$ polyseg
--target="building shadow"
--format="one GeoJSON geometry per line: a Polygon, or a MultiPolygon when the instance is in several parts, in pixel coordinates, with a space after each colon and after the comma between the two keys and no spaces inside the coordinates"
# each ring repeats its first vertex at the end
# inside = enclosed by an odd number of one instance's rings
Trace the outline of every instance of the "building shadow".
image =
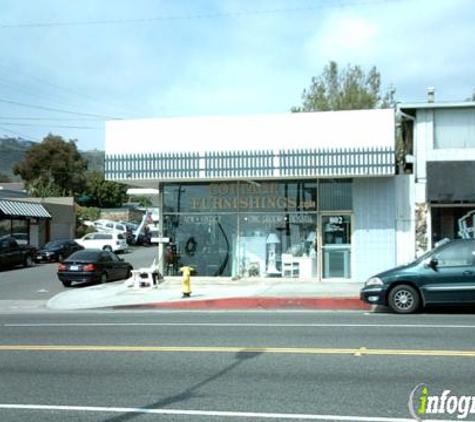
{"type": "MultiPolygon", "coordinates": [[[[251,359],[257,358],[257,357],[264,352],[257,352],[252,349],[243,348],[243,349],[235,353],[235,360],[230,364],[221,370],[211,375],[207,378],[191,386],[176,394],[171,395],[141,408],[145,410],[161,409],[172,404],[180,403],[199,396],[200,394],[200,389],[210,383],[220,378],[251,359]]],[[[104,422],[125,422],[133,420],[134,418],[144,416],[139,413],[127,413],[104,420],[104,422]]]]}

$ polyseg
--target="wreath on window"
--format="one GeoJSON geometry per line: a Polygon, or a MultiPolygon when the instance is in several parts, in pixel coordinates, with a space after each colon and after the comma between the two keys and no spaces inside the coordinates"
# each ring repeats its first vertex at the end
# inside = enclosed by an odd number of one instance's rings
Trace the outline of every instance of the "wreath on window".
{"type": "Polygon", "coordinates": [[[195,254],[197,246],[197,243],[194,237],[190,237],[187,241],[185,245],[185,253],[190,256],[192,256],[195,254]]]}

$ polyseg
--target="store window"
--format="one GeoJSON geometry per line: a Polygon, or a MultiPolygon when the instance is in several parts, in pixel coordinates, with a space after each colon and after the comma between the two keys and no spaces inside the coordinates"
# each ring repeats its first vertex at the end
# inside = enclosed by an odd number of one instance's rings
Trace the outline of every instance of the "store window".
{"type": "Polygon", "coordinates": [[[0,237],[10,236],[11,234],[11,220],[0,220],[0,237]]]}
{"type": "Polygon", "coordinates": [[[316,233],[316,214],[292,213],[287,214],[281,213],[271,214],[241,214],[239,222],[240,231],[235,266],[236,275],[247,277],[251,276],[264,277],[316,278],[317,274],[316,267],[317,262],[315,245],[316,233]]]}
{"type": "Polygon", "coordinates": [[[319,211],[352,210],[352,179],[331,179],[329,180],[322,180],[319,185],[320,195],[320,202],[319,211]]]}
{"type": "Polygon", "coordinates": [[[350,277],[349,259],[350,253],[350,215],[335,214],[333,218],[342,218],[344,237],[337,233],[323,245],[328,253],[323,260],[326,269],[318,270],[323,256],[317,250],[322,234],[319,224],[319,209],[334,211],[350,211],[352,204],[351,180],[314,180],[278,182],[274,181],[257,182],[253,181],[180,184],[164,185],[164,236],[171,239],[172,243],[166,247],[166,274],[177,275],[178,268],[183,265],[195,266],[195,276],[284,277],[316,280],[321,273],[327,277],[350,277]],[[343,253],[344,262],[340,262],[339,257],[343,253]]]}
{"type": "Polygon", "coordinates": [[[166,269],[168,275],[178,275],[169,273],[171,271],[176,272],[177,266],[188,265],[195,267],[194,275],[203,276],[231,276],[232,264],[234,253],[234,240],[236,236],[236,215],[214,214],[190,214],[186,215],[166,215],[164,219],[164,229],[166,237],[169,237],[171,242],[170,246],[171,252],[175,255],[166,263],[174,266],[166,269]]]}
{"type": "Polygon", "coordinates": [[[259,212],[270,212],[283,211],[287,212],[304,211],[317,211],[317,182],[311,181],[286,183],[270,182],[233,182],[198,184],[176,184],[164,186],[164,213],[209,213],[248,212],[252,211],[259,212]]]}
{"type": "Polygon", "coordinates": [[[470,207],[433,207],[431,211],[432,221],[432,241],[433,245],[441,240],[445,238],[451,239],[462,238],[475,238],[475,209],[470,207]]]}
{"type": "Polygon", "coordinates": [[[12,222],[12,236],[16,239],[19,244],[28,244],[29,242],[29,229],[28,220],[18,219],[13,219],[12,222]]]}

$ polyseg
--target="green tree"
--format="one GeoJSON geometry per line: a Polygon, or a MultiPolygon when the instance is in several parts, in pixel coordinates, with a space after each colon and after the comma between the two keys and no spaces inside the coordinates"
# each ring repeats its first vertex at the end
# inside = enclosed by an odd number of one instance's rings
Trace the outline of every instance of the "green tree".
{"type": "Polygon", "coordinates": [[[381,83],[381,77],[379,72],[374,66],[366,75],[361,67],[357,65],[353,66],[348,65],[341,71],[336,62],[331,61],[325,66],[321,75],[312,77],[310,87],[302,92],[302,105],[297,107],[292,107],[292,112],[301,112],[368,109],[395,107],[395,101],[394,96],[395,90],[391,87],[382,97],[380,93],[381,83]]]}
{"type": "Polygon", "coordinates": [[[66,141],[61,137],[50,134],[44,138],[42,142],[34,145],[28,149],[22,161],[16,164],[13,168],[13,174],[21,176],[29,192],[33,196],[41,196],[41,197],[54,195],[61,196],[74,196],[82,192],[85,186],[86,179],[87,161],[78,151],[75,140],[66,141]]]}
{"type": "Polygon", "coordinates": [[[102,208],[109,208],[120,207],[127,200],[127,186],[114,182],[106,181],[102,172],[98,170],[94,170],[87,174],[87,185],[83,195],[87,198],[87,205],[102,208]]]}
{"type": "Polygon", "coordinates": [[[142,207],[150,207],[153,205],[151,200],[148,197],[144,196],[137,196],[135,199],[139,204],[142,207]]]}

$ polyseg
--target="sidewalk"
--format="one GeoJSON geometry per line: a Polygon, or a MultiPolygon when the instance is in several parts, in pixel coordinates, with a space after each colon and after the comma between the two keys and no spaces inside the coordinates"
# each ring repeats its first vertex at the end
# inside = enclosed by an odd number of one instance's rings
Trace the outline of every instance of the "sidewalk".
{"type": "Polygon", "coordinates": [[[183,300],[181,292],[181,277],[168,277],[157,286],[137,289],[125,286],[123,281],[87,287],[74,287],[48,300],[47,307],[56,310],[71,310],[105,308],[120,309],[242,309],[301,309],[368,310],[372,308],[359,300],[359,292],[364,284],[353,282],[317,282],[313,280],[306,281],[291,279],[264,279],[234,280],[227,278],[192,278],[192,296],[183,300]]]}

